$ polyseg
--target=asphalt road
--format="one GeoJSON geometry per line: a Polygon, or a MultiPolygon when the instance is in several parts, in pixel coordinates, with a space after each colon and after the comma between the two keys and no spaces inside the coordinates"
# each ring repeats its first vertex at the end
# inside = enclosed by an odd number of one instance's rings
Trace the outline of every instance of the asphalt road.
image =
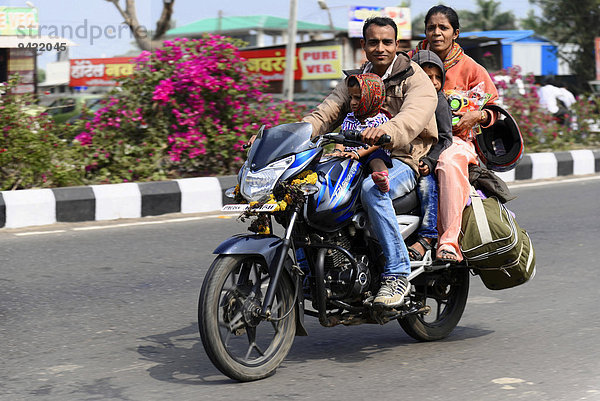
{"type": "Polygon", "coordinates": [[[314,318],[306,317],[309,337],[297,337],[294,346],[274,377],[251,383],[236,383],[221,375],[211,364],[203,350],[197,330],[197,298],[204,274],[213,259],[212,249],[231,234],[245,231],[245,226],[231,218],[175,215],[129,221],[60,225],[48,227],[0,231],[0,400],[367,400],[600,400],[600,261],[599,176],[586,180],[516,187],[517,199],[509,203],[520,224],[530,232],[536,251],[539,272],[533,281],[521,287],[497,292],[487,290],[476,277],[472,278],[470,299],[460,324],[447,340],[419,344],[404,333],[398,324],[322,328],[314,318]]]}

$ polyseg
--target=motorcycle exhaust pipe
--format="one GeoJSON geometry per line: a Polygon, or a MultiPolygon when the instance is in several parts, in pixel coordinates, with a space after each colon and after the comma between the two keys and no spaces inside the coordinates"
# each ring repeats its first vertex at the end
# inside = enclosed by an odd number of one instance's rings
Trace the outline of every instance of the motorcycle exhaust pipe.
{"type": "Polygon", "coordinates": [[[315,267],[315,278],[316,292],[315,296],[317,305],[320,324],[325,327],[331,327],[337,324],[327,316],[325,280],[324,277],[324,271],[325,257],[327,250],[326,248],[320,248],[317,252],[315,267]]]}

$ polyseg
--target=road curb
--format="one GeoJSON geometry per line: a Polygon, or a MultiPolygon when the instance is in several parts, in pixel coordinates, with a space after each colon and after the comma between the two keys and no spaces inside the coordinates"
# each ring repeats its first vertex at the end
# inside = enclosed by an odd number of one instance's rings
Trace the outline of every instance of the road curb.
{"type": "Polygon", "coordinates": [[[122,218],[135,218],[172,213],[196,213],[220,210],[223,203],[223,192],[219,177],[200,177],[157,182],[148,182],[85,186],[48,189],[36,189],[0,192],[0,227],[9,228],[16,228],[54,224],[60,222],[72,222],[114,220],[122,218]]]}
{"type": "Polygon", "coordinates": [[[551,153],[537,153],[525,154],[515,169],[506,172],[496,173],[506,182],[511,182],[521,180],[531,180],[552,178],[561,176],[594,174],[600,171],[600,149],[596,150],[585,150],[575,150],[551,153]]]}
{"type": "MultiPolygon", "coordinates": [[[[13,228],[54,224],[60,222],[73,222],[111,220],[123,218],[135,218],[173,213],[191,213],[219,211],[223,205],[231,201],[224,196],[224,191],[236,184],[236,176],[222,176],[179,179],[171,181],[131,183],[69,187],[49,189],[35,189],[0,192],[0,227],[13,228]]],[[[514,170],[497,174],[506,182],[552,178],[561,176],[594,174],[600,172],[600,149],[596,150],[579,150],[551,153],[536,153],[526,154],[514,170]]]]}

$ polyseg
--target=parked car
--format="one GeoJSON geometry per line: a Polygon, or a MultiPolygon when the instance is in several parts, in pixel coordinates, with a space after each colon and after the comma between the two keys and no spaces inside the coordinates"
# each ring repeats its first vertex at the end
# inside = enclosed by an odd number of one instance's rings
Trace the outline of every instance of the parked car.
{"type": "Polygon", "coordinates": [[[79,95],[75,96],[63,97],[55,100],[46,108],[46,112],[53,118],[56,123],[71,123],[79,118],[85,110],[92,111],[98,110],[101,106],[101,100],[105,97],[101,95],[79,95]]]}
{"type": "Polygon", "coordinates": [[[44,107],[34,104],[28,104],[23,110],[23,111],[27,116],[36,117],[40,115],[45,112],[46,109],[44,107]]]}

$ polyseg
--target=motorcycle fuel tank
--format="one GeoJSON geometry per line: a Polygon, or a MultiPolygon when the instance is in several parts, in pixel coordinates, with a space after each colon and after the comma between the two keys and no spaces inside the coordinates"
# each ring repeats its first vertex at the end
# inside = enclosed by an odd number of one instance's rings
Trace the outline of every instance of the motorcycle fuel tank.
{"type": "Polygon", "coordinates": [[[337,230],[347,224],[355,212],[363,178],[363,167],[361,163],[350,159],[332,158],[316,166],[315,172],[317,173],[318,179],[316,184],[319,189],[315,194],[309,196],[304,211],[304,216],[310,227],[329,232],[337,230]]]}

